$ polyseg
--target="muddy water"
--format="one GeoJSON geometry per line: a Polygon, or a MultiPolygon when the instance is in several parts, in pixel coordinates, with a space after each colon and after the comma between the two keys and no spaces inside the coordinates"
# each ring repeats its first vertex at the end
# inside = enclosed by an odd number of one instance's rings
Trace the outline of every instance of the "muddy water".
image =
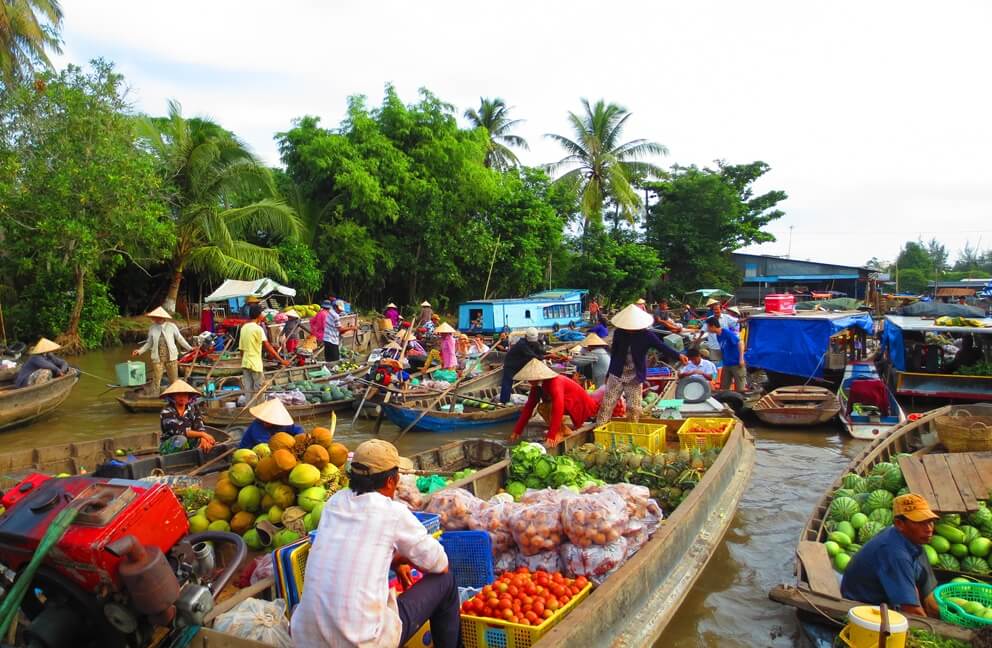
{"type": "MultiPolygon", "coordinates": [[[[750,426],[759,447],[751,482],[726,537],[657,646],[689,647],[782,647],[798,645],[798,629],[793,612],[767,599],[767,591],[776,584],[793,581],[793,555],[798,535],[815,501],[860,448],[862,443],[845,437],[839,427],[829,426],[802,431],[750,426]]],[[[120,348],[91,353],[72,360],[72,364],[101,378],[83,376],[69,399],[57,412],[37,423],[0,434],[0,451],[157,429],[157,415],[127,415],[105,386],[113,381],[114,365],[128,358],[129,349],[120,348]]],[[[400,441],[400,450],[407,454],[437,446],[459,436],[410,433],[400,441]]],[[[360,419],[353,430],[350,426],[350,413],[345,412],[339,422],[338,437],[349,446],[370,437],[370,422],[360,419]]],[[[495,429],[483,435],[474,430],[464,436],[506,437],[508,429],[495,429]]],[[[389,438],[399,430],[385,422],[382,437],[389,438]]]]}

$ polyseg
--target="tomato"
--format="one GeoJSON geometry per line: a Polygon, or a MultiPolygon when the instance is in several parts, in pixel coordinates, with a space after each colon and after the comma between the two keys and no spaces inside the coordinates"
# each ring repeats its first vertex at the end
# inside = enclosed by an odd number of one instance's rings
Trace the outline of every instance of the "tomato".
{"type": "Polygon", "coordinates": [[[545,609],[542,615],[544,619],[547,619],[552,617],[554,613],[553,612],[553,611],[549,609],[545,609]]]}
{"type": "Polygon", "coordinates": [[[512,596],[516,597],[519,593],[519,589],[518,587],[514,585],[510,585],[509,587],[508,585],[508,593],[512,596]]]}
{"type": "Polygon", "coordinates": [[[524,618],[518,622],[522,625],[528,626],[532,625],[536,625],[529,620],[530,619],[524,618]]]}
{"type": "Polygon", "coordinates": [[[507,620],[511,619],[514,616],[512,610],[508,609],[504,609],[506,610],[502,610],[502,617],[507,620]]]}
{"type": "Polygon", "coordinates": [[[558,600],[552,598],[547,601],[545,605],[546,609],[553,612],[560,608],[560,604],[558,600]]]}
{"type": "Polygon", "coordinates": [[[542,616],[545,609],[545,605],[543,601],[539,601],[534,603],[533,608],[533,613],[537,616],[542,616]]]}
{"type": "Polygon", "coordinates": [[[512,606],[509,600],[503,599],[498,602],[497,607],[500,610],[509,610],[512,606]]]}
{"type": "Polygon", "coordinates": [[[507,592],[508,590],[508,585],[504,582],[500,582],[497,586],[496,588],[500,593],[507,592]]]}

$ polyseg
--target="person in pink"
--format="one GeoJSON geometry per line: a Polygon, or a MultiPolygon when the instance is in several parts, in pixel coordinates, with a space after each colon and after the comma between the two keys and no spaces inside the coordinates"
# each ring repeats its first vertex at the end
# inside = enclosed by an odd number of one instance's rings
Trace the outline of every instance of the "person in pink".
{"type": "Polygon", "coordinates": [[[440,346],[442,365],[442,369],[457,369],[458,363],[458,359],[456,351],[456,342],[454,336],[457,332],[455,329],[446,323],[442,323],[434,332],[440,337],[440,346]]]}
{"type": "Polygon", "coordinates": [[[321,310],[310,319],[310,330],[312,335],[316,338],[318,347],[320,347],[323,343],[325,326],[329,313],[333,306],[332,302],[328,300],[324,300],[321,304],[321,310]]]}
{"type": "Polygon", "coordinates": [[[391,302],[386,305],[383,316],[390,321],[394,330],[399,330],[400,314],[398,308],[394,303],[391,302]]]}

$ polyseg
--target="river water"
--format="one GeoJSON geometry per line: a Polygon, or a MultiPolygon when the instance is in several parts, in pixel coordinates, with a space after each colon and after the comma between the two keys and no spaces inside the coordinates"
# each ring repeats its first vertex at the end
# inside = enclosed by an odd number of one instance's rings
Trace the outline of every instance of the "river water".
{"type": "MultiPolygon", "coordinates": [[[[768,600],[767,591],[776,584],[793,582],[794,552],[801,528],[818,498],[864,443],[847,438],[838,425],[798,430],[748,425],[757,440],[757,457],[749,486],[724,541],[656,646],[744,648],[798,646],[798,627],[793,611],[768,600]]],[[[114,383],[114,365],[129,358],[129,349],[119,348],[94,352],[72,359],[72,364],[97,377],[83,375],[69,399],[55,413],[34,424],[5,432],[0,437],[0,451],[158,429],[157,415],[128,415],[114,399],[115,391],[107,391],[107,383],[114,383]]],[[[452,440],[459,435],[407,434],[398,445],[401,452],[408,455],[452,440]]],[[[337,438],[350,447],[370,437],[370,424],[360,418],[353,430],[350,425],[350,413],[344,412],[339,422],[337,438]]],[[[506,437],[508,429],[493,429],[484,434],[473,431],[464,436],[506,437]]],[[[399,430],[385,421],[381,435],[389,440],[399,430]]]]}

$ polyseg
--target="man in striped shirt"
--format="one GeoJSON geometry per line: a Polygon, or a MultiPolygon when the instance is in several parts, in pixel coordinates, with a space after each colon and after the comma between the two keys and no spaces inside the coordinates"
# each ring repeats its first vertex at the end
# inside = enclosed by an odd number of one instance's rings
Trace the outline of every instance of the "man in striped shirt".
{"type": "Polygon", "coordinates": [[[437,648],[461,648],[458,592],[443,549],[404,505],[393,498],[399,482],[399,470],[411,468],[409,460],[400,457],[393,444],[377,439],[363,442],[354,452],[349,475],[351,488],[336,493],[325,505],[307,565],[307,580],[301,602],[292,617],[291,627],[294,644],[297,648],[337,647],[396,648],[403,645],[429,620],[434,644],[437,648]],[[390,567],[394,570],[405,591],[398,596],[388,585],[390,567]],[[422,579],[411,586],[411,565],[424,574],[422,579]]]}

